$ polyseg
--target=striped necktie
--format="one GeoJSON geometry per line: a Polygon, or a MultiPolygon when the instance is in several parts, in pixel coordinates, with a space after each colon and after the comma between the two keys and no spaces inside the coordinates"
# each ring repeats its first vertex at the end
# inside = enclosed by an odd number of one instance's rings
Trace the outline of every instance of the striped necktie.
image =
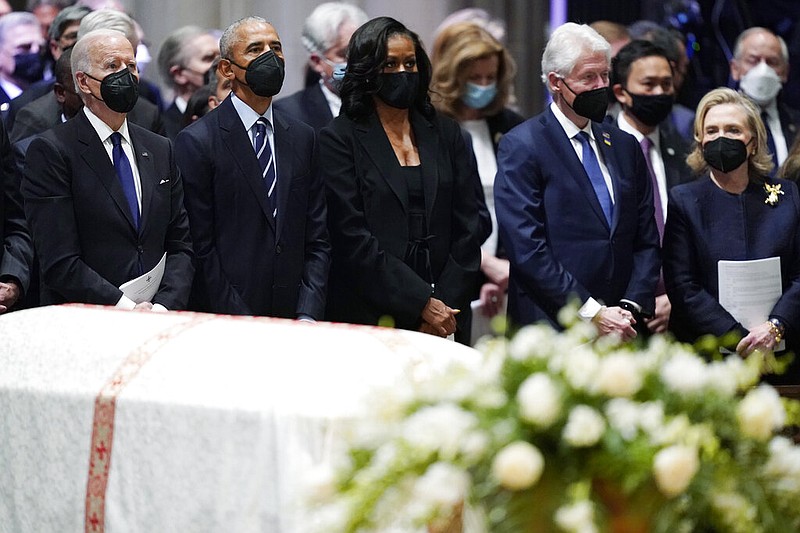
{"type": "Polygon", "coordinates": [[[263,183],[267,193],[268,202],[273,217],[276,217],[277,212],[276,189],[275,191],[276,181],[275,161],[267,135],[268,123],[266,119],[262,117],[255,123],[255,135],[254,148],[261,170],[263,183]]]}

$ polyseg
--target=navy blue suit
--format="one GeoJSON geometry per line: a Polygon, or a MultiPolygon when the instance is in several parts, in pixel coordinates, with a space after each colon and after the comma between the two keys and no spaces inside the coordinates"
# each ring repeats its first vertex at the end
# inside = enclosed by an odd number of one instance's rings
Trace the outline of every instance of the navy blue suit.
{"type": "Polygon", "coordinates": [[[183,186],[170,141],[128,121],[129,131],[141,180],[141,226],[138,232],[117,174],[100,138],[82,110],[73,118],[46,131],[32,140],[25,156],[25,174],[22,184],[25,210],[41,266],[42,280],[41,303],[46,304],[73,302],[115,305],[122,296],[119,285],[153,268],[166,251],[167,255],[165,271],[160,287],[152,301],[172,310],[185,308],[189,298],[193,274],[192,251],[187,218],[183,203],[183,186]]]}
{"type": "Polygon", "coordinates": [[[272,216],[258,161],[249,136],[229,96],[220,106],[180,132],[176,140],[176,159],[186,181],[186,203],[197,260],[197,272],[193,307],[204,311],[242,315],[259,315],[293,318],[304,314],[318,320],[323,317],[330,257],[323,184],[317,170],[317,142],[312,128],[273,110],[274,143],[277,166],[277,220],[272,216]]]}
{"type": "Polygon", "coordinates": [[[518,326],[545,320],[556,326],[557,312],[575,296],[583,303],[590,297],[607,305],[617,305],[622,298],[640,304],[644,313],[653,313],[654,293],[660,266],[658,236],[654,218],[653,193],[644,158],[636,139],[611,125],[592,123],[593,133],[612,179],[615,202],[610,228],[584,168],[564,130],[549,107],[545,112],[528,120],[505,135],[499,146],[495,196],[500,238],[504,244],[511,264],[509,288],[509,315],[518,326]]]}
{"type": "Polygon", "coordinates": [[[779,183],[784,193],[775,206],[764,204],[767,194],[762,185],[752,182],[741,195],[726,193],[707,178],[676,187],[670,191],[668,215],[664,238],[664,272],[666,288],[672,305],[670,328],[680,340],[691,341],[704,334],[719,336],[741,326],[718,302],[718,260],[747,260],[780,257],[783,288],[783,295],[772,310],[772,315],[779,317],[787,327],[790,340],[800,332],[800,196],[796,185],[788,180],[768,179],[769,184],[779,183]]]}

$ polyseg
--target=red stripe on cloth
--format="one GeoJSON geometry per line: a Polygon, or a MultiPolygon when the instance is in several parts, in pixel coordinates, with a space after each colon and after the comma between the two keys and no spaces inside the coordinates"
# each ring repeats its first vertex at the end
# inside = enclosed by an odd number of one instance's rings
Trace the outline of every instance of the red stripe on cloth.
{"type": "Polygon", "coordinates": [[[193,319],[173,326],[156,334],[131,352],[114,373],[111,378],[102,388],[95,400],[89,464],[85,500],[85,533],[103,533],[105,529],[105,501],[113,442],[116,399],[122,391],[136,376],[153,355],[170,341],[193,327],[215,318],[215,315],[199,315],[193,319]]]}

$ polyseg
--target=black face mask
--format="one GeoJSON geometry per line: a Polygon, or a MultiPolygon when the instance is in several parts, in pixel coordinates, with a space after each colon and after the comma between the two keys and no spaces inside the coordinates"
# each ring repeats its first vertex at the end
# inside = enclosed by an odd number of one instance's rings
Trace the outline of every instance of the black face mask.
{"type": "Polygon", "coordinates": [[[137,102],[139,93],[138,86],[138,80],[128,68],[122,70],[108,75],[104,79],[100,80],[86,73],[88,77],[101,83],[101,99],[110,110],[120,113],[127,113],[131,111],[137,102]]]}
{"type": "Polygon", "coordinates": [[[720,136],[713,140],[706,143],[703,147],[703,155],[706,162],[713,168],[722,172],[727,173],[737,168],[748,159],[747,146],[742,140],[720,136]]]}
{"type": "Polygon", "coordinates": [[[417,97],[419,85],[419,72],[414,72],[405,71],[394,73],[381,73],[379,76],[379,88],[377,92],[378,97],[391,107],[402,109],[406,109],[412,106],[417,97]]]}
{"type": "Polygon", "coordinates": [[[673,103],[673,96],[668,94],[648,95],[631,93],[626,90],[631,97],[632,103],[629,109],[632,114],[645,125],[652,127],[656,126],[666,119],[672,109],[673,103]]]}
{"type": "Polygon", "coordinates": [[[282,87],[285,75],[284,66],[284,61],[270,49],[250,62],[246,68],[239,65],[231,60],[231,63],[246,71],[245,76],[246,84],[257,96],[264,97],[271,97],[279,93],[282,87]]]}
{"type": "Polygon", "coordinates": [[[44,66],[40,54],[36,52],[30,53],[21,53],[14,56],[15,65],[13,75],[17,79],[28,84],[36,82],[42,79],[44,70],[44,66]]]}
{"type": "Polygon", "coordinates": [[[603,87],[592,90],[576,93],[567,85],[566,81],[562,77],[562,82],[572,93],[576,95],[572,105],[566,104],[577,114],[596,122],[601,122],[604,120],[608,105],[608,87],[603,87]]]}

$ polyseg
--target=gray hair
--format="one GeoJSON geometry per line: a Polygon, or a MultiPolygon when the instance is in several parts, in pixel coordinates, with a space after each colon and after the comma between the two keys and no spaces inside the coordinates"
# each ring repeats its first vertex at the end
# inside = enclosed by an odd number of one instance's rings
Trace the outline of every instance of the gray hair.
{"type": "Polygon", "coordinates": [[[188,57],[187,44],[196,37],[206,34],[211,34],[209,31],[194,25],[188,25],[180,28],[169,34],[163,42],[159,50],[157,61],[160,75],[165,82],[173,86],[173,79],[170,73],[170,69],[174,66],[184,66],[190,58],[188,57]]]}
{"type": "Polygon", "coordinates": [[[261,17],[255,16],[248,16],[234,22],[225,29],[220,39],[220,56],[225,59],[231,60],[232,48],[235,42],[237,30],[242,26],[248,23],[257,22],[269,24],[267,20],[261,17]]]}
{"type": "Polygon", "coordinates": [[[778,40],[781,50],[781,54],[784,64],[789,64],[789,54],[787,45],[785,41],[782,37],[763,27],[752,27],[745,30],[737,37],[734,48],[734,59],[741,59],[743,51],[743,41],[748,37],[754,34],[763,32],[774,36],[778,40]]]}
{"type": "Polygon", "coordinates": [[[20,26],[32,26],[36,27],[39,33],[41,32],[41,27],[39,22],[35,15],[29,12],[12,12],[0,18],[0,44],[4,43],[8,31],[13,28],[20,26]]]}
{"type": "Polygon", "coordinates": [[[357,6],[343,2],[327,2],[317,6],[305,20],[301,36],[302,42],[309,54],[316,53],[323,53],[335,45],[339,37],[339,31],[343,24],[350,22],[354,24],[356,28],[367,22],[368,17],[364,11],[357,6]]]}
{"type": "Polygon", "coordinates": [[[128,37],[118,30],[112,29],[102,28],[90,31],[80,37],[73,47],[70,61],[75,89],[83,100],[85,95],[79,90],[77,79],[77,73],[80,72],[88,73],[92,68],[92,64],[91,51],[95,43],[99,40],[115,38],[119,37],[126,38],[128,37]]]}
{"type": "Polygon", "coordinates": [[[62,9],[56,16],[50,26],[48,32],[49,39],[53,41],[58,41],[62,36],[64,31],[69,24],[72,23],[81,21],[87,14],[91,13],[91,9],[85,6],[77,6],[73,5],[62,9]]]}
{"type": "Polygon", "coordinates": [[[554,72],[561,76],[568,76],[582,56],[587,53],[605,53],[606,59],[610,61],[610,45],[602,36],[589,26],[584,24],[580,25],[569,22],[557,28],[552,34],[543,53],[541,65],[542,71],[542,80],[551,92],[547,77],[549,72],[554,72]]]}
{"type": "Polygon", "coordinates": [[[78,41],[89,32],[100,29],[104,29],[115,30],[123,33],[135,51],[139,43],[138,35],[132,18],[123,12],[113,9],[101,9],[87,14],[82,20],[78,32],[78,41]]]}

